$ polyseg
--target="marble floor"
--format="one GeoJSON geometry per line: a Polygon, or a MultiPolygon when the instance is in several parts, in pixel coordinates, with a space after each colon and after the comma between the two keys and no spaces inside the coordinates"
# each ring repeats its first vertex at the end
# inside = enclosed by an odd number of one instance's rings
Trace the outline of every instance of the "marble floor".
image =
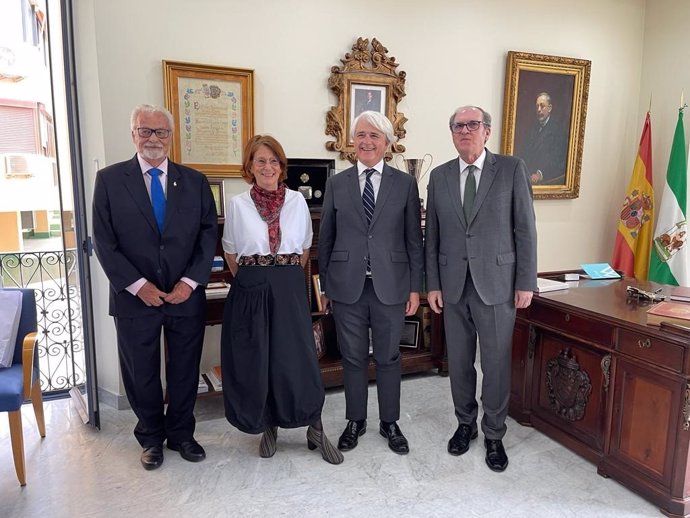
{"type": "MultiPolygon", "coordinates": [[[[511,463],[504,473],[494,473],[485,466],[482,433],[466,455],[452,458],[446,451],[446,442],[455,429],[448,379],[432,374],[405,378],[402,387],[402,414],[399,423],[410,443],[411,453],[402,457],[391,452],[378,432],[375,387],[370,385],[369,430],[356,449],[345,454],[345,463],[332,467],[306,447],[305,429],[279,430],[277,454],[269,460],[258,457],[259,438],[236,431],[224,420],[221,398],[205,398],[197,401],[197,439],[208,451],[205,462],[190,464],[168,449],[162,468],[148,473],[139,464],[140,449],[131,433],[135,421],[131,411],[117,411],[103,404],[101,411],[102,428],[100,432],[83,425],[70,399],[46,402],[47,437],[40,441],[30,405],[23,408],[28,486],[20,488],[14,472],[6,417],[0,416],[0,517],[44,518],[119,517],[262,517],[291,516],[309,517],[374,516],[415,517],[661,517],[657,508],[614,481],[598,476],[595,466],[536,431],[509,420],[505,442],[511,463]]],[[[323,416],[326,431],[334,442],[344,426],[344,397],[341,390],[328,391],[323,416]]]]}

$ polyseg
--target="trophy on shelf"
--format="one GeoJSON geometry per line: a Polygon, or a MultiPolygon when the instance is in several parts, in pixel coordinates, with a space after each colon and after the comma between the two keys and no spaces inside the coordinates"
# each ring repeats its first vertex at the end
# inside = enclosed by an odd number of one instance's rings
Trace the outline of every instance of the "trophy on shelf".
{"type": "MultiPolygon", "coordinates": [[[[397,155],[396,160],[396,164],[399,168],[400,166],[398,158],[401,158],[405,165],[405,168],[409,174],[413,176],[416,180],[417,184],[425,177],[430,170],[433,160],[432,154],[427,153],[420,159],[406,159],[401,155],[397,155]],[[428,164],[427,161],[427,156],[428,158],[428,164]]],[[[423,199],[420,197],[420,203],[424,218],[424,210],[423,199]]]]}
{"type": "MultiPolygon", "coordinates": [[[[406,159],[401,155],[397,155],[397,158],[401,158],[405,165],[405,168],[410,175],[414,176],[418,184],[426,175],[430,170],[433,160],[432,156],[427,153],[420,159],[406,159]],[[427,161],[427,156],[428,158],[428,164],[427,161]]],[[[396,165],[400,166],[399,164],[400,160],[396,159],[396,165]]]]}

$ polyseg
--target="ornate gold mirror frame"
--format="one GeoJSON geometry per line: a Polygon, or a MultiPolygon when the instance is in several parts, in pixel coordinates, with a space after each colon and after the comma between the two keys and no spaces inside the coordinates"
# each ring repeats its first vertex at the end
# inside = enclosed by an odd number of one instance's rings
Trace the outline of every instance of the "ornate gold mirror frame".
{"type": "MultiPolygon", "coordinates": [[[[405,79],[406,75],[405,71],[395,72],[398,65],[394,58],[387,55],[388,51],[376,38],[372,39],[370,50],[368,39],[359,37],[352,47],[352,52],[347,54],[340,60],[344,66],[332,66],[328,86],[339,98],[338,106],[332,106],[326,117],[326,134],[334,137],[336,141],[327,141],[326,148],[330,151],[340,152],[340,159],[356,163],[356,154],[350,135],[351,124],[355,117],[365,110],[377,111],[385,115],[391,122],[398,140],[404,138],[406,133],[404,125],[407,120],[403,114],[397,111],[397,105],[405,95],[405,79]]],[[[406,151],[404,146],[395,141],[384,159],[390,160],[394,154],[406,151]]]]}

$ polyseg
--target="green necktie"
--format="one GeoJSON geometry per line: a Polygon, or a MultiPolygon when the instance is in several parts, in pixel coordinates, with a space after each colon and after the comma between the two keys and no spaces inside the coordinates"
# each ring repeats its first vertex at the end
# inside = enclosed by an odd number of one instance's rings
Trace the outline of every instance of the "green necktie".
{"type": "Polygon", "coordinates": [[[469,221],[473,207],[476,193],[476,181],[474,173],[477,167],[473,165],[469,165],[466,169],[468,173],[465,184],[463,202],[463,210],[467,221],[469,221]]]}

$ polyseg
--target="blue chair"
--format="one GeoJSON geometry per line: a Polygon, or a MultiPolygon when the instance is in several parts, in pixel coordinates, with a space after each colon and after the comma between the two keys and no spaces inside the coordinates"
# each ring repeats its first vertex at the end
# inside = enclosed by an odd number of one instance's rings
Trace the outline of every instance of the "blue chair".
{"type": "Polygon", "coordinates": [[[8,412],[12,448],[16,473],[21,486],[26,486],[25,463],[21,407],[24,402],[31,399],[35,414],[40,436],[45,438],[45,424],[38,368],[38,353],[36,348],[37,330],[37,322],[35,296],[34,289],[21,289],[23,294],[22,301],[22,307],[12,366],[0,369],[0,412],[8,412]]]}

